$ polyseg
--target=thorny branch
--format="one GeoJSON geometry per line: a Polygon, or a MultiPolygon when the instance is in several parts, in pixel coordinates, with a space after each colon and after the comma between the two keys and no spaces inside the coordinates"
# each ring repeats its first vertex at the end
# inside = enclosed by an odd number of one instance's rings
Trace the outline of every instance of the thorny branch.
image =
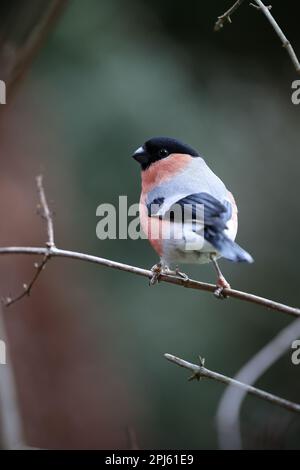
{"type": "Polygon", "coordinates": [[[270,11],[270,8],[264,5],[264,3],[260,0],[254,0],[259,8],[263,13],[269,21],[282,43],[284,48],[286,49],[297,72],[298,73],[300,74],[300,64],[295,52],[290,42],[287,38],[278,24],[272,15],[270,11]]]}
{"type": "MultiPolygon", "coordinates": [[[[119,270],[127,272],[151,279],[153,275],[152,271],[99,257],[78,252],[59,249],[55,247],[51,249],[51,258],[57,257],[70,258],[97,264],[119,270]]],[[[226,296],[263,306],[269,309],[279,311],[295,317],[300,317],[300,309],[295,307],[291,307],[262,297],[225,287],[224,292],[226,296]]],[[[214,293],[216,289],[216,285],[189,279],[187,280],[181,278],[165,274],[161,274],[159,281],[181,286],[192,289],[210,292],[214,293]]],[[[16,254],[39,255],[45,255],[49,252],[47,248],[39,247],[2,247],[0,250],[0,255],[16,254]]]]}
{"type": "Polygon", "coordinates": [[[232,14],[239,8],[244,1],[245,0],[237,0],[232,7],[227,10],[223,15],[219,16],[216,22],[214,27],[214,31],[218,31],[221,30],[226,22],[230,23],[232,22],[231,19],[232,14]]]}
{"type": "MultiPolygon", "coordinates": [[[[300,63],[298,58],[290,42],[273,16],[270,11],[272,7],[271,6],[267,6],[260,0],[252,0],[256,3],[250,3],[250,6],[254,7],[262,12],[270,23],[276,33],[281,41],[284,48],[286,49],[295,68],[296,72],[300,74],[300,63]]],[[[225,22],[231,23],[231,15],[237,10],[244,0],[238,0],[231,8],[222,15],[218,17],[214,27],[214,31],[218,31],[223,28],[225,22]]]]}
{"type": "Polygon", "coordinates": [[[47,230],[48,238],[46,244],[47,249],[44,255],[42,262],[38,263],[35,263],[36,272],[31,281],[27,284],[23,284],[23,291],[17,296],[13,298],[8,297],[4,302],[4,305],[8,307],[21,299],[26,296],[30,295],[32,288],[49,260],[51,256],[51,249],[55,247],[54,238],[54,229],[52,215],[49,208],[43,185],[43,179],[42,175],[38,175],[36,179],[37,189],[38,191],[40,204],[38,205],[38,209],[41,210],[41,216],[45,219],[47,226],[47,230]]]}
{"type": "Polygon", "coordinates": [[[50,212],[45,193],[43,185],[43,176],[39,175],[36,179],[37,186],[40,202],[42,213],[41,212],[42,217],[46,220],[47,224],[47,228],[48,238],[46,245],[49,249],[55,246],[54,239],[54,229],[53,224],[52,213],[50,212]]]}
{"type": "MultiPolygon", "coordinates": [[[[16,254],[39,255],[43,255],[43,259],[41,263],[36,265],[37,270],[33,278],[29,284],[24,286],[24,290],[18,297],[6,299],[5,306],[11,305],[30,293],[41,272],[45,267],[50,258],[57,257],[70,258],[93,263],[123,271],[128,272],[151,279],[153,275],[152,271],[102,258],[82,253],[59,249],[55,246],[54,235],[53,219],[48,205],[44,189],[42,176],[38,176],[36,180],[39,194],[41,213],[47,224],[47,237],[46,247],[4,247],[0,248],[0,255],[16,254]]],[[[300,405],[288,401],[239,381],[209,370],[204,367],[204,362],[200,357],[200,366],[195,365],[169,354],[164,354],[168,360],[193,371],[193,375],[191,379],[204,377],[216,380],[226,384],[235,386],[253,395],[278,405],[291,411],[300,412],[300,405]]],[[[253,303],[275,310],[283,312],[296,317],[300,317],[300,309],[292,307],[267,299],[251,294],[235,290],[227,287],[224,292],[227,296],[253,303]]],[[[166,274],[162,274],[159,279],[161,281],[194,289],[211,292],[215,292],[215,285],[174,276],[166,274]]]]}
{"type": "MultiPolygon", "coordinates": [[[[285,328],[279,333],[248,361],[236,375],[234,379],[252,385],[277,362],[290,347],[295,338],[299,337],[300,333],[300,319],[294,321],[285,328]]],[[[220,449],[242,449],[241,425],[240,420],[241,408],[247,392],[247,390],[239,389],[232,385],[227,387],[221,399],[217,413],[217,425],[220,449]]]]}
{"type": "Polygon", "coordinates": [[[13,298],[9,297],[5,298],[3,304],[7,307],[15,303],[20,300],[25,296],[29,296],[34,285],[49,259],[50,255],[46,253],[41,263],[35,263],[34,266],[36,268],[36,272],[29,284],[24,283],[23,286],[23,290],[20,294],[13,298]]]}
{"type": "MultiPolygon", "coordinates": [[[[26,285],[23,293],[14,299],[6,299],[5,304],[8,306],[30,293],[33,286],[49,259],[57,257],[69,258],[92,263],[127,272],[150,279],[154,276],[152,271],[103,258],[83,253],[60,249],[55,246],[53,234],[53,221],[48,206],[43,187],[41,177],[38,181],[40,198],[44,216],[47,222],[48,234],[48,240],[45,247],[0,247],[0,255],[22,254],[29,255],[43,255],[43,261],[37,267],[37,272],[33,279],[28,286],[26,285]]],[[[247,302],[256,304],[272,310],[282,312],[294,317],[300,317],[300,309],[295,307],[288,306],[284,304],[252,294],[240,291],[230,288],[224,288],[224,295],[247,302]]],[[[159,281],[181,286],[187,288],[214,293],[216,288],[214,284],[207,283],[179,277],[167,274],[160,274],[159,281]]]]}
{"type": "Polygon", "coordinates": [[[300,405],[281,398],[274,395],[232,378],[226,376],[222,374],[212,371],[204,367],[204,359],[200,357],[200,365],[193,364],[175,356],[170,354],[164,354],[165,358],[170,361],[181,367],[185,368],[192,371],[193,375],[188,379],[191,380],[195,379],[199,380],[202,378],[206,378],[221,382],[227,385],[231,385],[239,388],[250,394],[279,406],[288,410],[295,412],[300,413],[300,405]]]}

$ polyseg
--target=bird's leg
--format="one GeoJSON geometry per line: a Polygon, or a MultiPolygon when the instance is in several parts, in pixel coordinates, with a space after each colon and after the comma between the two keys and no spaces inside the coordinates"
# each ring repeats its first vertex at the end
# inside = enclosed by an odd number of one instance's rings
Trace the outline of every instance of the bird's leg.
{"type": "Polygon", "coordinates": [[[217,287],[214,293],[215,296],[220,299],[224,299],[226,298],[226,294],[224,294],[224,288],[230,288],[230,284],[228,283],[223,275],[215,257],[212,254],[211,259],[211,260],[216,271],[218,276],[216,287],[217,287]]]}

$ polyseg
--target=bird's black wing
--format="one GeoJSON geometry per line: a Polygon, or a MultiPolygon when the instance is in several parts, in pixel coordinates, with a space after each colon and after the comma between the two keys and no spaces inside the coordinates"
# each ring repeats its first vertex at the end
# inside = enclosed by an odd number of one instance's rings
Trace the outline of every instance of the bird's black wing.
{"type": "Polygon", "coordinates": [[[188,223],[192,225],[192,230],[199,234],[203,234],[205,240],[211,244],[218,253],[229,260],[236,262],[244,261],[249,263],[253,262],[252,257],[237,244],[226,236],[227,222],[232,218],[232,207],[229,201],[225,201],[221,202],[211,195],[204,192],[189,195],[180,199],[171,206],[169,210],[160,215],[164,201],[163,197],[154,199],[152,202],[147,204],[148,213],[149,217],[154,216],[158,216],[165,219],[166,218],[172,222],[188,223]],[[199,219],[199,214],[204,219],[204,220],[199,219]],[[204,208],[200,212],[199,208],[204,208]]]}
{"type": "MultiPolygon", "coordinates": [[[[226,229],[226,222],[231,218],[232,212],[231,204],[226,200],[224,204],[220,202],[210,194],[203,192],[189,195],[177,201],[163,214],[163,218],[167,218],[172,222],[176,221],[187,222],[197,222],[200,216],[204,215],[204,226],[216,230],[222,230],[226,229]]],[[[165,200],[162,196],[154,199],[147,204],[148,216],[151,217],[157,215],[165,200]]]]}

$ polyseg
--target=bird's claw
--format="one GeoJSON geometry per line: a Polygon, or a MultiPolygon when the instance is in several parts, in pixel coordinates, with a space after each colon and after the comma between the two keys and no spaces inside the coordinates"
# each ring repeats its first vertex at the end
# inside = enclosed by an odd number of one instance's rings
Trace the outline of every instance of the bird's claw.
{"type": "Polygon", "coordinates": [[[186,282],[189,281],[189,277],[184,273],[179,271],[179,269],[177,265],[175,269],[176,270],[171,270],[168,268],[166,268],[163,272],[163,274],[165,274],[176,277],[182,279],[186,282]]]}
{"type": "Polygon", "coordinates": [[[224,277],[219,277],[219,278],[216,285],[216,289],[214,292],[215,297],[221,300],[223,300],[227,298],[228,297],[224,291],[224,289],[229,288],[230,288],[230,284],[228,283],[224,277]]]}
{"type": "Polygon", "coordinates": [[[159,264],[154,265],[151,269],[152,273],[153,273],[150,279],[149,280],[149,286],[152,286],[158,283],[159,281],[159,279],[162,273],[162,268],[161,264],[157,263],[159,264]]]}
{"type": "Polygon", "coordinates": [[[188,278],[187,274],[184,273],[179,271],[178,265],[175,270],[176,276],[181,278],[182,279],[186,282],[189,281],[189,276],[188,278]]]}
{"type": "Polygon", "coordinates": [[[153,272],[152,276],[149,281],[149,285],[152,286],[158,283],[161,275],[163,274],[177,277],[178,278],[182,279],[186,282],[189,281],[189,277],[184,273],[179,271],[178,265],[174,271],[169,269],[167,266],[163,267],[160,263],[158,263],[151,268],[152,274],[153,272]]]}
{"type": "Polygon", "coordinates": [[[217,287],[215,291],[214,292],[214,296],[219,299],[222,300],[226,299],[227,297],[227,296],[224,292],[224,287],[217,287]]]}

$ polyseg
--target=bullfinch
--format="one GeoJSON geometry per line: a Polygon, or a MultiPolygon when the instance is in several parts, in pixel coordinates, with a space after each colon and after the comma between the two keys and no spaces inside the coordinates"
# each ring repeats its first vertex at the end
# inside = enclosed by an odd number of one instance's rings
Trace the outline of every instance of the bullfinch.
{"type": "Polygon", "coordinates": [[[170,266],[185,263],[205,263],[212,262],[217,272],[216,296],[225,297],[222,293],[223,289],[230,286],[222,274],[216,259],[222,257],[233,262],[241,262],[252,263],[254,259],[234,241],[237,233],[238,224],[237,207],[232,194],[208,166],[198,151],[176,139],[165,137],[155,137],[147,141],[133,153],[133,157],[141,166],[142,189],[139,209],[141,226],[151,244],[160,257],[160,262],[152,268],[153,274],[151,283],[156,283],[161,273],[173,274],[188,279],[184,273],[180,273],[177,266],[175,271],[171,271],[170,266]]]}

